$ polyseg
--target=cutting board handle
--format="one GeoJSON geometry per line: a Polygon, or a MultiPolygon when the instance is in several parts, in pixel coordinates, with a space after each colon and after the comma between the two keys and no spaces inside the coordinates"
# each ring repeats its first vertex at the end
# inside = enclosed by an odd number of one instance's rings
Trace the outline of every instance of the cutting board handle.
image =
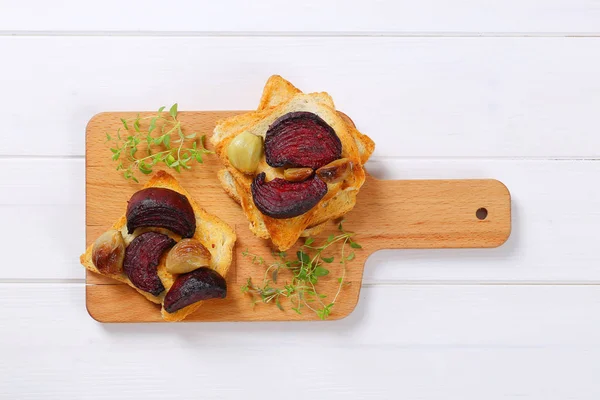
{"type": "Polygon", "coordinates": [[[474,180],[411,180],[403,181],[381,180],[369,176],[359,195],[356,207],[348,216],[348,225],[362,237],[369,236],[372,240],[372,250],[403,248],[490,248],[499,246],[507,240],[511,231],[511,198],[507,187],[502,183],[494,179],[474,180]]]}

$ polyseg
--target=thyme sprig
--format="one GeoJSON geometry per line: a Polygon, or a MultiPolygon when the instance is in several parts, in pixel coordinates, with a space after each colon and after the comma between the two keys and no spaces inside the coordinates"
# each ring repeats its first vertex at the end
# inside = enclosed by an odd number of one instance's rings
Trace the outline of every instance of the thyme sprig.
{"type": "Polygon", "coordinates": [[[253,303],[275,304],[280,310],[285,310],[281,302],[286,297],[292,305],[291,309],[300,315],[305,307],[314,312],[320,319],[325,320],[331,313],[339,297],[343,287],[349,283],[345,281],[346,275],[346,264],[355,258],[355,254],[353,250],[362,248],[353,238],[355,234],[344,230],[341,222],[338,227],[340,234],[336,235],[331,234],[321,246],[315,245],[315,239],[309,237],[297,252],[295,259],[288,259],[286,252],[277,252],[273,253],[275,260],[269,264],[261,257],[246,250],[242,254],[251,260],[254,264],[267,266],[261,284],[254,284],[251,278],[248,278],[246,284],[241,288],[242,292],[250,295],[253,303]],[[337,291],[331,301],[326,300],[328,296],[318,290],[319,278],[329,275],[330,271],[326,266],[334,262],[335,256],[326,257],[325,253],[333,244],[342,242],[339,262],[342,266],[341,276],[337,278],[338,284],[337,291]],[[291,281],[278,285],[278,277],[283,270],[291,273],[291,281]]]}
{"type": "Polygon", "coordinates": [[[122,171],[124,178],[139,182],[135,175],[137,171],[146,174],[152,173],[153,167],[159,164],[163,164],[179,173],[183,169],[191,169],[192,162],[203,163],[203,155],[213,153],[204,147],[205,136],[201,136],[199,141],[195,132],[187,135],[183,133],[181,123],[178,118],[177,102],[169,110],[168,115],[165,111],[165,107],[160,107],[155,115],[140,117],[139,113],[135,118],[127,119],[121,118],[121,126],[113,136],[106,132],[106,141],[111,143],[112,160],[118,163],[116,169],[122,171]],[[145,142],[145,147],[144,151],[138,151],[138,147],[145,142]],[[142,123],[149,121],[148,128],[142,129],[142,123]]]}

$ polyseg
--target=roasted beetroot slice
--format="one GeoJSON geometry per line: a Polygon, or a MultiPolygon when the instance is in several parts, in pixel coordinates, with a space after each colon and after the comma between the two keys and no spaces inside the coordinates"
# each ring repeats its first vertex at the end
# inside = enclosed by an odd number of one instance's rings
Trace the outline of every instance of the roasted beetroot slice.
{"type": "Polygon", "coordinates": [[[185,238],[189,238],[194,235],[196,227],[196,221],[193,209],[187,197],[175,191],[169,189],[153,187],[141,190],[135,193],[129,201],[126,214],[128,232],[131,233],[138,227],[160,227],[168,229],[180,235],[185,238]]]}
{"type": "Polygon", "coordinates": [[[165,297],[163,306],[167,312],[172,313],[196,302],[216,298],[226,298],[227,288],[225,279],[213,269],[206,267],[202,267],[191,272],[180,275],[176,280],[165,297]]]}
{"type": "Polygon", "coordinates": [[[256,176],[251,186],[251,189],[254,202],[257,208],[264,214],[273,218],[280,219],[296,217],[305,213],[311,209],[324,197],[327,192],[327,184],[316,176],[314,176],[302,182],[292,182],[278,178],[265,182],[265,174],[264,172],[256,176]]]}
{"type": "Polygon", "coordinates": [[[136,288],[157,296],[165,290],[157,272],[157,267],[163,253],[168,249],[174,246],[176,242],[166,235],[154,232],[146,232],[135,238],[128,246],[125,251],[123,267],[125,273],[136,288]]]}
{"type": "Polygon", "coordinates": [[[284,115],[271,124],[266,133],[265,142],[265,152],[267,164],[273,167],[308,167],[315,170],[341,157],[342,149],[342,144],[332,127],[317,115],[309,112],[293,112],[284,115]]]}

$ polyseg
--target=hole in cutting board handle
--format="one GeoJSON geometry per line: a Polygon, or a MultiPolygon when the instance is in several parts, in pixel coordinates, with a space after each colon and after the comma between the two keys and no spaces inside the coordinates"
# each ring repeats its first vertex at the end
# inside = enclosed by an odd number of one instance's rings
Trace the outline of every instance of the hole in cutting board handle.
{"type": "Polygon", "coordinates": [[[482,207],[483,208],[479,208],[476,212],[476,217],[480,220],[485,220],[487,217],[488,213],[487,209],[482,207]]]}

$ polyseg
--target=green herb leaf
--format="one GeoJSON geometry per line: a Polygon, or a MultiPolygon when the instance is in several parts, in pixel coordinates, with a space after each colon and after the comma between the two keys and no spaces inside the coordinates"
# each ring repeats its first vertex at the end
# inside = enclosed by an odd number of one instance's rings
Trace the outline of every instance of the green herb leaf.
{"type": "Polygon", "coordinates": [[[353,260],[355,258],[355,254],[356,253],[352,252],[347,256],[346,260],[349,261],[353,260]]]}
{"type": "Polygon", "coordinates": [[[145,162],[140,162],[138,165],[139,170],[144,174],[148,174],[152,173],[152,168],[151,168],[144,163],[145,162]]]}
{"type": "Polygon", "coordinates": [[[126,130],[129,130],[127,122],[124,118],[120,118],[121,122],[122,122],[123,126],[126,130]]]}
{"type": "Polygon", "coordinates": [[[279,298],[280,297],[276,297],[275,302],[276,306],[282,311],[284,311],[284,309],[280,303],[279,298]]]}
{"type": "Polygon", "coordinates": [[[320,266],[317,266],[314,271],[313,273],[315,276],[320,277],[325,276],[329,274],[329,270],[320,266]]]}
{"type": "Polygon", "coordinates": [[[317,314],[320,319],[325,320],[330,315],[332,307],[333,307],[334,303],[331,303],[319,310],[317,310],[317,314]]]}
{"type": "Polygon", "coordinates": [[[149,136],[156,128],[157,117],[153,117],[150,122],[148,133],[149,136]]]}
{"type": "Polygon", "coordinates": [[[326,263],[332,263],[334,261],[334,257],[333,256],[331,257],[321,257],[321,260],[325,262],[326,263]]]}
{"type": "Polygon", "coordinates": [[[186,169],[191,169],[191,168],[184,159],[182,159],[178,162],[180,162],[180,166],[181,166],[186,169]]]}
{"type": "Polygon", "coordinates": [[[164,106],[163,106],[159,108],[158,111],[159,114],[163,112],[166,107],[164,106]]]}
{"type": "Polygon", "coordinates": [[[176,119],[178,113],[177,108],[178,110],[178,104],[176,103],[174,104],[173,104],[169,111],[169,113],[174,120],[176,119]]]}
{"type": "Polygon", "coordinates": [[[302,262],[304,264],[309,264],[310,262],[310,257],[305,252],[301,251],[297,251],[297,256],[298,260],[302,262]]]}
{"type": "Polygon", "coordinates": [[[310,237],[306,239],[305,244],[306,246],[310,246],[314,241],[315,240],[311,237],[310,237]]]}
{"type": "Polygon", "coordinates": [[[350,242],[350,246],[353,248],[357,249],[361,249],[362,247],[361,245],[356,242],[350,242]]]}

